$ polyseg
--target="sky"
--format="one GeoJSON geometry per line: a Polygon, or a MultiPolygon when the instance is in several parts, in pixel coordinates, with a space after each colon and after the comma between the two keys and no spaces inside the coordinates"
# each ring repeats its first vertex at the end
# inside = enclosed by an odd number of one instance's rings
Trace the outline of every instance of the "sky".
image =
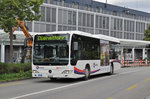
{"type": "MultiPolygon", "coordinates": [[[[107,3],[110,4],[116,5],[124,7],[138,10],[150,13],[150,0],[107,0],[107,3]]],[[[95,1],[104,2],[105,4],[106,0],[92,0],[95,1]]]]}

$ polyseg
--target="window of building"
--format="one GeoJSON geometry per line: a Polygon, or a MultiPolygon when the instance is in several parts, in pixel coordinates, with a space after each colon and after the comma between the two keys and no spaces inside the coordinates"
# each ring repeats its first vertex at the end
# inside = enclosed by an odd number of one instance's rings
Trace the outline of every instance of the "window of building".
{"type": "Polygon", "coordinates": [[[48,0],[44,0],[44,3],[48,3],[48,0]]]}
{"type": "Polygon", "coordinates": [[[68,24],[70,24],[71,26],[72,22],[72,11],[68,11],[68,24]]]}
{"type": "Polygon", "coordinates": [[[98,24],[98,19],[99,21],[98,17],[99,18],[96,14],[96,19],[95,24],[97,29],[99,27],[98,24]]]}
{"type": "Polygon", "coordinates": [[[89,18],[90,20],[90,14],[87,14],[87,19],[86,17],[87,21],[87,26],[90,27],[90,23],[89,18]]]}
{"type": "Polygon", "coordinates": [[[94,27],[94,15],[91,15],[91,27],[94,27]]]}
{"type": "Polygon", "coordinates": [[[34,26],[34,32],[40,32],[40,28],[39,23],[36,23],[35,21],[34,26]]]}
{"type": "Polygon", "coordinates": [[[99,28],[102,28],[102,26],[103,20],[102,22],[103,17],[101,16],[99,16],[99,28]]]}
{"type": "Polygon", "coordinates": [[[77,18],[76,12],[73,12],[73,24],[71,25],[76,25],[76,16],[77,18]]]}
{"type": "Polygon", "coordinates": [[[50,22],[51,10],[48,6],[46,9],[46,22],[50,22]]]}
{"type": "Polygon", "coordinates": [[[58,25],[58,31],[62,31],[63,29],[62,30],[62,25],[58,25]]]}
{"type": "Polygon", "coordinates": [[[52,31],[56,31],[56,25],[52,25],[52,31]]]}
{"type": "Polygon", "coordinates": [[[62,24],[63,22],[63,11],[64,10],[60,9],[58,11],[58,24],[62,24]]]}
{"type": "Polygon", "coordinates": [[[67,14],[68,16],[67,10],[63,10],[63,24],[67,24],[67,20],[68,21],[67,19],[68,17],[67,14]]]}
{"type": "Polygon", "coordinates": [[[83,26],[86,26],[86,15],[87,14],[83,13],[83,26]]]}
{"type": "Polygon", "coordinates": [[[41,23],[40,26],[40,32],[46,32],[46,24],[41,23]]]}
{"type": "Polygon", "coordinates": [[[78,16],[78,25],[81,26],[82,26],[81,22],[82,24],[82,13],[79,13],[78,16]]]}
{"type": "Polygon", "coordinates": [[[46,24],[46,32],[51,32],[50,24],[46,24]]]}
{"type": "Polygon", "coordinates": [[[52,14],[51,12],[52,16],[52,22],[55,23],[56,23],[56,8],[52,8],[52,14]]]}
{"type": "Polygon", "coordinates": [[[32,22],[27,22],[28,31],[31,32],[32,32],[32,22]]]}
{"type": "Polygon", "coordinates": [[[41,15],[41,21],[45,22],[45,7],[41,6],[41,13],[42,17],[41,15]]]}

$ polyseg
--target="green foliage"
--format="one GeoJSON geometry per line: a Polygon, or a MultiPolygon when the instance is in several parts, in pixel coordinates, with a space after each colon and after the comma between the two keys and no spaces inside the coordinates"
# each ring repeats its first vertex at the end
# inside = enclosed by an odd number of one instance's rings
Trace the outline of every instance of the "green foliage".
{"type": "Polygon", "coordinates": [[[31,68],[31,63],[20,64],[22,63],[16,64],[12,63],[10,64],[4,63],[0,63],[0,82],[3,81],[9,81],[22,79],[31,78],[32,77],[31,68]]]}
{"type": "Polygon", "coordinates": [[[27,63],[23,64],[20,63],[16,64],[13,63],[9,64],[4,63],[0,63],[0,74],[9,73],[14,73],[25,72],[31,70],[31,63],[27,63]]]}
{"type": "Polygon", "coordinates": [[[146,59],[145,57],[145,61],[147,58],[147,61],[150,61],[150,58],[148,56],[146,59]]]}
{"type": "Polygon", "coordinates": [[[19,18],[19,20],[24,21],[30,21],[37,20],[39,19],[41,15],[39,15],[40,11],[39,9],[40,5],[45,1],[43,0],[0,0],[0,24],[2,28],[6,33],[11,32],[13,27],[17,26],[17,22],[16,18],[19,18]]]}
{"type": "Polygon", "coordinates": [[[0,63],[0,74],[8,73],[8,64],[4,63],[0,63]]]}
{"type": "Polygon", "coordinates": [[[149,41],[150,41],[150,26],[149,24],[148,29],[145,30],[144,36],[145,36],[144,40],[149,41]]]}
{"type": "Polygon", "coordinates": [[[0,82],[5,81],[10,81],[24,79],[31,78],[32,76],[31,70],[24,72],[20,71],[19,73],[14,73],[8,74],[4,73],[6,74],[1,74],[0,77],[0,82]]]}

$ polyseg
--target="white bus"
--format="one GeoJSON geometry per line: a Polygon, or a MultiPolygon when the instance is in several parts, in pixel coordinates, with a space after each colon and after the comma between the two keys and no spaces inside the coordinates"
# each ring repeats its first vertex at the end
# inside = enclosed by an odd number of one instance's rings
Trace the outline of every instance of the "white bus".
{"type": "Polygon", "coordinates": [[[111,37],[102,35],[95,35],[83,32],[77,31],[63,31],[61,32],[57,32],[45,33],[35,34],[33,38],[34,39],[32,53],[33,51],[32,64],[32,76],[35,77],[47,77],[53,80],[59,78],[80,78],[82,77],[88,80],[89,76],[104,73],[108,73],[113,74],[113,72],[121,67],[120,60],[118,60],[119,52],[120,54],[119,47],[119,40],[116,38],[111,37]],[[113,58],[115,60],[110,60],[113,58]]]}

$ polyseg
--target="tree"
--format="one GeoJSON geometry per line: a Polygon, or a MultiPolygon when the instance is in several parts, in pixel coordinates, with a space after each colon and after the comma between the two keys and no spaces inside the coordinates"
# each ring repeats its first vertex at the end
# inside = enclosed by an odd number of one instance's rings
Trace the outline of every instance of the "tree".
{"type": "Polygon", "coordinates": [[[150,25],[147,27],[149,28],[145,30],[144,37],[145,35],[144,40],[149,41],[150,41],[150,25]]]}
{"type": "MultiPolygon", "coordinates": [[[[149,24],[148,29],[145,30],[144,35],[145,36],[143,40],[148,41],[150,41],[150,26],[149,24]]],[[[147,48],[150,48],[150,45],[148,45],[147,48]]]]}
{"type": "Polygon", "coordinates": [[[41,17],[39,8],[42,3],[43,5],[44,0],[0,0],[0,25],[3,30],[7,33],[9,33],[10,43],[10,62],[12,62],[13,58],[13,31],[12,33],[13,28],[17,26],[18,23],[17,22],[16,18],[18,18],[18,20],[24,21],[28,21],[39,20],[40,16],[41,17]]]}

